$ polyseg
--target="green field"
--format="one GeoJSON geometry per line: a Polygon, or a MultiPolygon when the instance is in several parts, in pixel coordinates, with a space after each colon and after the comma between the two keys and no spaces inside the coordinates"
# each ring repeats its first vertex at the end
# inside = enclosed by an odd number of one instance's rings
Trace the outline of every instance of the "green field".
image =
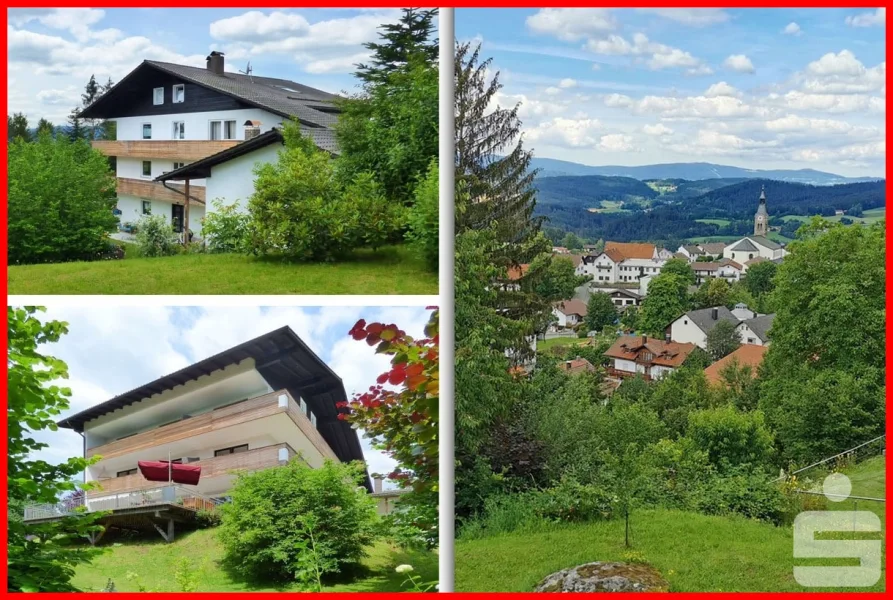
{"type": "Polygon", "coordinates": [[[351,260],[331,263],[297,263],[232,254],[185,254],[156,258],[131,257],[133,249],[128,246],[126,259],[118,260],[13,266],[8,268],[8,294],[123,294],[155,295],[190,294],[346,294],[363,295],[410,294],[425,295],[438,293],[437,275],[407,248],[396,246],[383,248],[374,253],[368,250],[357,250],[351,260]]]}
{"type": "Polygon", "coordinates": [[[713,224],[719,226],[724,226],[728,225],[731,221],[727,219],[715,218],[717,219],[696,219],[696,222],[707,224],[713,224]]]}
{"type": "MultiPolygon", "coordinates": [[[[224,553],[213,528],[181,534],[172,544],[165,543],[158,535],[106,546],[106,552],[89,564],[78,566],[72,583],[83,591],[101,591],[111,578],[118,592],[136,592],[140,583],[149,591],[181,591],[173,575],[184,560],[193,564],[198,592],[299,591],[293,586],[273,585],[240,581],[229,576],[219,565],[224,553]],[[128,579],[128,573],[136,574],[139,579],[128,579]]],[[[393,569],[399,564],[411,564],[424,583],[436,581],[438,570],[437,554],[420,552],[407,553],[381,541],[371,547],[359,573],[353,577],[330,581],[325,585],[324,592],[392,592],[405,591],[401,584],[406,580],[406,574],[397,574],[393,569]]]]}
{"type": "MultiPolygon", "coordinates": [[[[727,243],[736,241],[745,237],[741,235],[733,236],[724,236],[718,235],[716,236],[704,236],[689,238],[687,242],[692,243],[723,242],[727,243]]],[[[767,237],[770,239],[779,243],[788,243],[792,241],[792,238],[788,238],[778,233],[779,232],[770,231],[767,237]]]]}
{"type": "Polygon", "coordinates": [[[616,201],[602,200],[599,207],[589,208],[589,212],[598,213],[625,213],[629,211],[622,208],[623,204],[623,201],[616,201]]]}
{"type": "MultiPolygon", "coordinates": [[[[707,592],[736,591],[821,591],[814,588],[803,588],[793,578],[793,565],[803,564],[803,559],[793,559],[791,529],[735,516],[722,517],[670,510],[642,510],[634,511],[631,519],[632,549],[624,547],[624,522],[619,520],[557,525],[543,524],[538,531],[489,536],[479,539],[458,539],[455,546],[455,588],[461,592],[511,591],[528,592],[548,574],[577,565],[594,561],[627,561],[631,552],[660,571],[670,584],[670,591],[707,592]]],[[[885,466],[883,457],[869,460],[845,470],[853,485],[852,495],[884,498],[885,466]]],[[[858,510],[872,510],[883,516],[883,503],[858,503],[858,510]]],[[[828,503],[830,509],[853,510],[852,502],[828,503]]],[[[884,591],[884,576],[874,587],[855,591],[884,591]]],[[[861,539],[881,539],[881,535],[862,534],[861,539]]],[[[824,564],[811,558],[809,565],[824,564]]]]}
{"type": "Polygon", "coordinates": [[[537,352],[545,352],[557,346],[586,345],[590,340],[587,338],[578,338],[575,336],[571,337],[564,337],[552,338],[545,340],[537,340],[537,352]]]}
{"type": "MultiPolygon", "coordinates": [[[[865,210],[862,217],[835,216],[822,217],[823,219],[834,222],[839,222],[841,218],[846,218],[851,219],[854,223],[867,224],[871,224],[885,219],[885,206],[873,209],[865,210]]],[[[803,222],[810,220],[813,217],[802,215],[788,215],[781,218],[786,221],[795,220],[803,222]]]]}

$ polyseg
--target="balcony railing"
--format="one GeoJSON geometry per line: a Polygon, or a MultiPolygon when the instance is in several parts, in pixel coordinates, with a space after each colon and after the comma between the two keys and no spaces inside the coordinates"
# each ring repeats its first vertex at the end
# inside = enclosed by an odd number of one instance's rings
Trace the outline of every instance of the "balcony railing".
{"type": "MultiPolygon", "coordinates": [[[[242,452],[214,457],[190,463],[202,467],[201,480],[217,477],[241,470],[253,471],[277,466],[292,459],[297,453],[286,443],[281,443],[242,452]],[[280,450],[285,450],[284,457],[280,457],[280,450]]],[[[89,490],[86,495],[91,503],[93,497],[104,497],[111,493],[133,492],[150,488],[157,486],[157,482],[147,481],[140,473],[123,476],[97,480],[96,483],[102,488],[98,490],[89,490]]]]}
{"type": "Polygon", "coordinates": [[[145,140],[115,141],[97,140],[92,142],[93,147],[107,156],[154,159],[166,159],[181,162],[192,162],[231,148],[241,142],[234,140],[214,140],[145,140]]]}
{"type": "Polygon", "coordinates": [[[55,504],[27,504],[24,510],[24,521],[54,519],[86,512],[110,511],[168,505],[176,505],[191,510],[211,510],[222,502],[177,485],[165,485],[160,487],[156,485],[151,488],[93,498],[89,497],[85,499],[83,496],[55,504]]]}
{"type": "Polygon", "coordinates": [[[287,414],[304,435],[323,456],[337,460],[334,452],[291,396],[286,389],[274,392],[218,408],[214,410],[104,444],[88,448],[86,454],[87,458],[97,455],[107,459],[146,449],[163,447],[172,442],[194,437],[209,432],[237,426],[248,422],[282,413],[287,414]]]}
{"type": "MultiPolygon", "coordinates": [[[[146,199],[159,200],[182,204],[185,199],[185,186],[177,184],[167,184],[179,191],[172,190],[158,182],[127,178],[117,178],[117,193],[131,195],[146,199]]],[[[205,188],[201,186],[190,186],[189,194],[193,205],[203,205],[205,201],[205,188]]]]}

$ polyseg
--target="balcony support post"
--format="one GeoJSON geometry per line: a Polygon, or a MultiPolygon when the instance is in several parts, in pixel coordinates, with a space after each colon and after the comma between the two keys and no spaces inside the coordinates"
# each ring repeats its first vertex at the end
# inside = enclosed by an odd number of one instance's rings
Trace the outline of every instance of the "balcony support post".
{"type": "Polygon", "coordinates": [[[106,531],[105,526],[98,532],[91,532],[87,534],[87,538],[91,545],[91,546],[95,546],[101,539],[106,531]]]}
{"type": "Polygon", "coordinates": [[[169,543],[174,540],[175,530],[174,523],[173,519],[169,518],[168,517],[166,531],[161,527],[153,521],[151,521],[153,526],[159,533],[165,541],[169,543]]]}
{"type": "Polygon", "coordinates": [[[190,241],[189,236],[190,193],[190,179],[185,179],[185,194],[184,217],[183,235],[184,237],[184,247],[188,247],[190,241]]]}

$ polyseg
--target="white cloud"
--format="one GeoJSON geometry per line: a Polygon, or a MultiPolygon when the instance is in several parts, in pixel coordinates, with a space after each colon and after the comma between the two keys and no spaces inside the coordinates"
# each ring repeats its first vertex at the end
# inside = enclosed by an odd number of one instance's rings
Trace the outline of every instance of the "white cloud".
{"type": "Polygon", "coordinates": [[[617,23],[608,9],[590,8],[545,8],[530,16],[526,20],[526,24],[529,30],[536,34],[549,35],[565,41],[576,41],[594,35],[599,35],[616,29],[617,23]]]}
{"type": "Polygon", "coordinates": [[[795,22],[790,22],[781,32],[787,35],[800,36],[802,33],[800,26],[795,22]]]}
{"type": "Polygon", "coordinates": [[[750,59],[746,55],[740,54],[735,55],[731,55],[724,61],[723,65],[728,69],[742,73],[754,73],[755,69],[750,59]]]}
{"type": "Polygon", "coordinates": [[[275,11],[268,14],[258,11],[250,11],[244,14],[212,22],[210,26],[210,34],[214,39],[230,41],[265,41],[281,39],[293,36],[304,36],[310,34],[310,24],[302,15],[295,13],[287,13],[275,11]]]}
{"type": "Polygon", "coordinates": [[[636,9],[641,12],[646,12],[655,14],[678,23],[694,27],[703,27],[719,23],[730,21],[730,15],[722,9],[708,8],[677,9],[669,8],[636,9]]]}
{"type": "Polygon", "coordinates": [[[535,127],[527,129],[525,133],[526,139],[532,142],[537,142],[573,148],[592,147],[596,145],[598,132],[603,128],[600,121],[596,119],[582,118],[581,119],[556,117],[535,127]]]}
{"type": "Polygon", "coordinates": [[[724,81],[721,81],[712,85],[705,91],[704,96],[709,98],[725,96],[740,98],[742,94],[739,90],[724,81]]]}
{"type": "Polygon", "coordinates": [[[673,129],[670,128],[661,123],[651,125],[647,125],[643,126],[643,130],[646,134],[654,136],[664,136],[673,134],[673,129]]]}
{"type": "Polygon", "coordinates": [[[68,31],[79,41],[84,42],[98,35],[108,40],[108,36],[114,36],[117,30],[105,30],[101,32],[92,32],[89,27],[104,19],[105,11],[96,9],[84,8],[60,8],[58,9],[26,9],[22,10],[8,9],[8,22],[18,27],[25,25],[31,22],[36,21],[48,28],[68,31]]]}
{"type": "Polygon", "coordinates": [[[598,149],[607,152],[636,152],[640,150],[635,146],[633,136],[626,134],[618,134],[607,134],[602,136],[598,144],[598,149]]]}
{"type": "Polygon", "coordinates": [[[81,100],[80,90],[73,86],[69,86],[63,89],[54,89],[42,90],[36,94],[37,100],[44,104],[59,106],[63,106],[69,109],[79,104],[81,100]]]}
{"type": "Polygon", "coordinates": [[[874,12],[862,13],[858,15],[846,17],[845,24],[855,27],[860,27],[885,26],[885,8],[879,8],[874,12]]]}
{"type": "Polygon", "coordinates": [[[576,80],[569,78],[564,78],[559,82],[558,87],[565,89],[573,88],[577,86],[576,80]]]}
{"type": "Polygon", "coordinates": [[[551,87],[547,87],[544,91],[546,94],[551,96],[555,96],[560,94],[562,90],[558,87],[550,86],[551,87]]]}
{"type": "Polygon", "coordinates": [[[632,56],[651,56],[646,62],[647,66],[653,70],[660,70],[668,68],[687,68],[689,74],[707,74],[712,72],[701,60],[694,57],[689,52],[652,41],[643,33],[635,33],[632,37],[632,42],[617,34],[612,34],[600,39],[590,39],[585,46],[594,53],[603,55],[632,56]]]}

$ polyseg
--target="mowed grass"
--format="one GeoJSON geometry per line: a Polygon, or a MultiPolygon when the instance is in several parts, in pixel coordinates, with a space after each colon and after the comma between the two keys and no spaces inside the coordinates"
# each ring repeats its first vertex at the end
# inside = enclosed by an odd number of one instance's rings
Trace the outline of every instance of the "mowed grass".
{"type": "MultiPolygon", "coordinates": [[[[841,470],[850,480],[852,487],[850,495],[866,498],[885,499],[886,494],[885,485],[885,456],[877,456],[841,470]]],[[[846,499],[835,502],[825,499],[824,504],[827,510],[840,510],[844,511],[863,510],[870,510],[884,519],[885,502],[856,499],[846,499]]],[[[813,489],[818,492],[822,492],[822,482],[826,473],[821,473],[810,476],[815,482],[813,489]]]]}
{"type": "Polygon", "coordinates": [[[715,218],[717,219],[696,219],[695,221],[700,223],[709,224],[713,224],[719,226],[724,226],[728,225],[731,221],[727,219],[715,218]]]}
{"type": "Polygon", "coordinates": [[[616,201],[602,200],[599,207],[589,208],[588,212],[609,214],[610,213],[626,213],[631,211],[622,208],[623,204],[623,201],[616,201]]]}
{"type": "Polygon", "coordinates": [[[278,294],[425,295],[438,293],[437,275],[406,247],[396,246],[382,248],[374,253],[369,250],[357,250],[351,260],[329,263],[300,263],[230,254],[186,254],[156,258],[133,257],[134,247],[126,246],[127,257],[122,260],[10,266],[8,270],[8,294],[91,294],[151,295],[168,294],[278,294]]]}
{"type": "MultiPolygon", "coordinates": [[[[136,592],[140,583],[149,591],[174,592],[180,590],[174,575],[180,565],[186,560],[193,564],[198,592],[293,591],[299,591],[296,586],[246,582],[230,577],[220,564],[224,551],[217,538],[215,528],[179,534],[173,543],[165,543],[158,535],[146,534],[142,538],[114,545],[110,542],[105,545],[106,551],[91,563],[77,567],[72,583],[83,591],[102,591],[110,578],[118,592],[136,592]],[[138,579],[127,579],[129,573],[137,574],[138,579]]],[[[406,580],[406,574],[397,574],[393,569],[399,564],[411,564],[424,583],[436,581],[438,572],[437,554],[429,552],[405,552],[385,542],[379,542],[371,547],[359,573],[351,577],[342,577],[325,582],[324,592],[397,592],[406,590],[402,585],[406,580]]]]}
{"type": "MultiPolygon", "coordinates": [[[[687,242],[694,244],[698,243],[717,242],[723,242],[727,243],[736,241],[742,239],[746,235],[728,236],[717,235],[715,236],[704,236],[689,238],[687,242]]],[[[787,243],[793,240],[774,231],[770,231],[767,237],[776,242],[787,243]]]]}
{"type": "Polygon", "coordinates": [[[557,346],[585,345],[589,342],[589,338],[578,338],[574,336],[572,337],[560,337],[537,341],[537,352],[543,352],[548,351],[557,346]]]}
{"type": "MultiPolygon", "coordinates": [[[[821,217],[827,221],[838,222],[843,218],[847,218],[851,220],[855,223],[866,224],[871,224],[885,219],[885,207],[880,207],[872,209],[865,210],[862,217],[838,216],[840,215],[821,217]]],[[[803,222],[811,220],[813,216],[795,215],[788,215],[781,218],[786,221],[795,220],[803,222]]]]}
{"type": "MultiPolygon", "coordinates": [[[[793,559],[792,529],[736,517],[719,517],[669,510],[637,510],[631,516],[632,549],[624,547],[624,524],[622,520],[571,525],[557,525],[536,533],[510,534],[471,540],[458,540],[455,545],[455,589],[460,592],[510,591],[529,592],[548,574],[591,561],[627,561],[627,553],[634,551],[663,574],[673,592],[821,591],[800,586],[793,578],[793,565],[841,564],[812,559],[793,559]]],[[[876,586],[854,591],[884,591],[883,574],[876,586]]],[[[881,539],[880,533],[872,539],[881,539]]]]}

